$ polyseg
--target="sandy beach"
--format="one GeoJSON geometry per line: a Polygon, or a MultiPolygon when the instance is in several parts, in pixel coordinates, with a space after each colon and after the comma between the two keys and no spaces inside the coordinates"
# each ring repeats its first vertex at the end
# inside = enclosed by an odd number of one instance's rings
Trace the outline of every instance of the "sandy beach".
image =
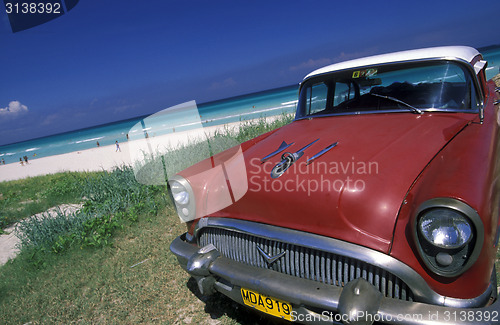
{"type": "Polygon", "coordinates": [[[130,162],[130,157],[128,153],[128,143],[120,144],[122,152],[115,152],[115,146],[106,146],[58,155],[29,160],[28,164],[13,163],[0,166],[0,181],[7,181],[67,171],[86,171],[109,170],[115,166],[130,162]]]}
{"type": "MultiPolygon", "coordinates": [[[[13,163],[5,165],[0,165],[0,181],[6,181],[19,179],[67,171],[89,171],[112,170],[115,166],[120,166],[124,164],[129,165],[134,161],[141,158],[143,151],[155,153],[166,148],[170,148],[193,141],[206,139],[218,131],[235,130],[245,122],[235,122],[229,124],[202,128],[159,136],[139,139],[119,143],[120,151],[117,150],[115,145],[103,146],[85,150],[78,151],[30,160],[28,164],[13,163]]],[[[279,117],[269,117],[266,121],[270,121],[279,117]]]]}

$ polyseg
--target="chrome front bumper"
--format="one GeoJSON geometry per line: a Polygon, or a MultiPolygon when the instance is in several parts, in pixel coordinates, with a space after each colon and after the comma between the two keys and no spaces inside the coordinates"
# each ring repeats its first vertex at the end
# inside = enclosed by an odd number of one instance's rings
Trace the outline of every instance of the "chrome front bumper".
{"type": "Polygon", "coordinates": [[[175,239],[169,248],[177,258],[182,268],[195,278],[202,293],[209,294],[218,291],[244,306],[240,291],[241,287],[257,291],[262,294],[284,300],[292,304],[295,315],[295,319],[301,323],[314,324],[323,322],[345,324],[371,324],[375,321],[390,324],[498,324],[500,320],[500,300],[498,299],[490,306],[478,308],[457,308],[386,298],[373,286],[362,278],[351,281],[342,288],[313,281],[299,278],[269,270],[246,265],[226,258],[219,253],[215,247],[211,245],[201,248],[186,241],[184,234],[175,239]],[[312,310],[326,311],[321,314],[312,310]]]}

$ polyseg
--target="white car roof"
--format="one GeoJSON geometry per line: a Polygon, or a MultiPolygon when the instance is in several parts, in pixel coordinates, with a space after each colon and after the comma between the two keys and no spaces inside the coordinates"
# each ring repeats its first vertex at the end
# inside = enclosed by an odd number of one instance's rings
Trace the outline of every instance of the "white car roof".
{"type": "Polygon", "coordinates": [[[387,63],[410,61],[424,59],[449,58],[461,59],[470,63],[479,53],[475,48],[464,46],[446,46],[444,47],[435,47],[404,51],[372,56],[336,63],[316,70],[307,75],[304,79],[306,79],[312,76],[331,72],[341,70],[387,63]]]}

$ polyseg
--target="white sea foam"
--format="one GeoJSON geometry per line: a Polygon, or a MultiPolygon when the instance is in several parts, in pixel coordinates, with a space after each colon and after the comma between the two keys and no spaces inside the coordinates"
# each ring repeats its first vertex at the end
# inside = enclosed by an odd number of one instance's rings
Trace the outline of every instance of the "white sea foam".
{"type": "Polygon", "coordinates": [[[102,137],[98,137],[82,140],[74,142],[77,143],[83,143],[93,141],[99,140],[105,137],[103,135],[102,137]]]}
{"type": "Polygon", "coordinates": [[[25,152],[29,152],[33,151],[38,150],[41,148],[39,147],[33,147],[35,148],[30,148],[25,150],[25,152]]]}
{"type": "MultiPolygon", "coordinates": [[[[222,117],[210,119],[203,120],[202,122],[205,123],[223,120],[239,117],[261,113],[269,112],[270,111],[279,110],[285,108],[294,107],[296,102],[297,101],[292,101],[294,102],[290,102],[282,103],[282,106],[273,107],[260,110],[253,111],[239,114],[229,115],[222,117]]],[[[189,124],[181,125],[184,126],[195,124],[193,123],[189,124]]]]}

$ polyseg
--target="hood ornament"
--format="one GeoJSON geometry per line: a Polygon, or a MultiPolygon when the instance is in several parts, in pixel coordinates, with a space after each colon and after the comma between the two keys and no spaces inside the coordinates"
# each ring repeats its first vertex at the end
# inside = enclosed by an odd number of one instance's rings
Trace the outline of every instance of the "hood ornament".
{"type": "Polygon", "coordinates": [[[261,248],[258,245],[256,246],[258,251],[265,260],[269,266],[270,265],[271,265],[286,254],[286,251],[282,251],[282,252],[274,256],[271,256],[261,248]]]}
{"type": "Polygon", "coordinates": [[[261,163],[263,163],[272,157],[281,152],[289,147],[294,144],[294,142],[287,144],[284,140],[277,150],[274,151],[263,158],[261,159],[261,163]]]}
{"type": "Polygon", "coordinates": [[[281,158],[282,160],[272,169],[271,173],[271,177],[273,178],[277,178],[281,176],[291,165],[301,157],[303,156],[305,149],[309,148],[310,146],[319,140],[319,138],[293,153],[287,152],[284,153],[281,158]]]}

